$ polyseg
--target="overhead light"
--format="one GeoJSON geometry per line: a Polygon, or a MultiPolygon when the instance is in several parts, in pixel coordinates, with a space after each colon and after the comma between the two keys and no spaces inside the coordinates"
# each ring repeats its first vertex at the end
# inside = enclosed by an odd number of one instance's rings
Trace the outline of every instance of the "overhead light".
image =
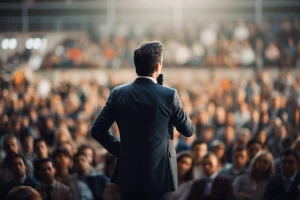
{"type": "Polygon", "coordinates": [[[9,46],[10,40],[6,38],[2,40],[1,45],[2,49],[6,49],[5,50],[9,48],[9,46]]]}
{"type": "Polygon", "coordinates": [[[33,40],[34,39],[30,38],[26,41],[25,45],[26,49],[30,49],[28,50],[33,49],[33,40]]]}
{"type": "Polygon", "coordinates": [[[15,38],[11,38],[8,46],[10,50],[11,49],[15,49],[17,46],[17,40],[15,38]]]}

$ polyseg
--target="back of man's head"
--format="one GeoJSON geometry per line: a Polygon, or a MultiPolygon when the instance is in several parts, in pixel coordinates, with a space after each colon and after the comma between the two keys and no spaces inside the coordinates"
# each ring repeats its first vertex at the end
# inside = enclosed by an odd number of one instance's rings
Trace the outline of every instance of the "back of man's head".
{"type": "Polygon", "coordinates": [[[134,62],[136,69],[136,73],[140,76],[152,76],[155,70],[156,65],[162,63],[162,53],[164,49],[164,47],[162,43],[157,41],[152,41],[154,42],[149,42],[141,44],[134,52],[134,62]]]}

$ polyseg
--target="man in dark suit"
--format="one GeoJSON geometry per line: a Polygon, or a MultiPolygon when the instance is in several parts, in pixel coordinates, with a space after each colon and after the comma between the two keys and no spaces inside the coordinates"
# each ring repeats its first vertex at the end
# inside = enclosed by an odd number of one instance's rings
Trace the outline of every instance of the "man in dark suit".
{"type": "Polygon", "coordinates": [[[281,163],[282,173],[276,175],[270,179],[269,183],[266,188],[263,200],[296,200],[298,196],[298,187],[300,183],[300,171],[298,170],[299,164],[299,158],[297,153],[293,150],[287,150],[282,153],[280,157],[281,159],[281,163]]]}
{"type": "Polygon", "coordinates": [[[0,188],[0,199],[4,199],[11,189],[18,186],[29,186],[35,188],[38,186],[39,186],[39,182],[35,180],[35,179],[31,177],[26,175],[26,162],[25,158],[21,155],[19,154],[17,154],[13,156],[12,160],[12,164],[11,168],[13,173],[14,178],[13,180],[3,184],[0,188]]]}
{"type": "Polygon", "coordinates": [[[55,180],[55,177],[56,169],[54,166],[53,161],[49,158],[45,158],[40,160],[40,167],[39,172],[41,176],[41,184],[37,189],[37,190],[41,195],[43,199],[48,200],[74,200],[74,196],[72,191],[69,186],[67,186],[55,180]]]}
{"type": "Polygon", "coordinates": [[[233,193],[232,182],[230,178],[225,176],[221,175],[218,174],[218,160],[215,154],[210,152],[203,157],[202,166],[205,177],[199,179],[194,182],[192,186],[190,191],[190,195],[188,196],[187,200],[200,200],[198,199],[205,200],[233,200],[233,193]]]}
{"type": "Polygon", "coordinates": [[[188,137],[193,135],[194,130],[194,126],[184,110],[176,90],[171,88],[164,87],[156,83],[156,79],[160,73],[162,67],[163,55],[162,57],[163,45],[159,42],[149,42],[141,45],[134,51],[134,61],[138,78],[132,83],[119,86],[113,89],[105,105],[96,119],[91,129],[91,134],[98,142],[118,159],[111,181],[119,186],[123,200],[131,199],[156,200],[167,200],[171,199],[171,192],[176,190],[178,186],[177,175],[176,153],[173,142],[173,124],[181,134],[188,137]],[[110,134],[108,131],[115,120],[120,131],[120,141],[110,134]]]}
{"type": "Polygon", "coordinates": [[[233,180],[238,176],[245,174],[246,168],[246,164],[248,160],[247,150],[246,147],[242,146],[238,146],[233,149],[232,158],[232,165],[231,165],[227,167],[226,166],[222,168],[219,172],[220,175],[228,176],[229,177],[233,180]]]}
{"type": "Polygon", "coordinates": [[[101,200],[103,199],[103,195],[106,184],[109,180],[109,178],[103,174],[99,173],[92,172],[91,169],[88,159],[87,155],[82,152],[78,152],[80,153],[75,154],[73,159],[74,167],[76,174],[72,176],[72,177],[67,184],[71,188],[74,193],[74,200],[86,199],[87,200],[92,199],[97,200],[101,200]]]}

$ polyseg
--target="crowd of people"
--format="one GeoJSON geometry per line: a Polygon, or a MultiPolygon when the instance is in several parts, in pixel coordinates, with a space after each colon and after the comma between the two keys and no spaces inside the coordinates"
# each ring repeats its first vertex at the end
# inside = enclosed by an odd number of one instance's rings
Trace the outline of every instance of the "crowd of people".
{"type": "Polygon", "coordinates": [[[138,44],[144,41],[158,40],[163,42],[165,47],[164,56],[164,66],[227,67],[235,68],[240,67],[255,67],[259,68],[266,67],[300,67],[300,19],[288,20],[280,21],[265,21],[263,25],[252,22],[247,22],[243,21],[209,24],[185,24],[181,31],[174,31],[172,27],[158,25],[149,29],[137,26],[133,27],[127,26],[121,26],[116,29],[115,33],[109,33],[96,31],[92,29],[86,37],[80,36],[67,39],[46,55],[42,67],[46,69],[78,67],[83,68],[91,67],[98,68],[109,68],[130,67],[134,66],[132,62],[132,53],[138,44]]]}
{"type": "MultiPolygon", "coordinates": [[[[299,160],[300,146],[300,76],[287,71],[279,73],[278,77],[271,78],[267,71],[258,72],[248,81],[243,79],[231,80],[212,76],[205,80],[192,80],[188,86],[179,80],[171,86],[177,89],[185,109],[195,125],[196,129],[195,134],[189,138],[183,137],[174,129],[174,142],[178,156],[178,190],[173,193],[173,200],[213,199],[264,200],[287,199],[292,200],[297,199],[300,182],[299,160]]],[[[110,92],[116,85],[112,78],[106,86],[96,80],[84,79],[76,83],[69,80],[50,80],[50,89],[41,93],[39,88],[44,84],[42,80],[29,81],[25,78],[8,80],[0,78],[0,136],[1,140],[0,163],[0,199],[5,197],[14,186],[29,186],[38,190],[44,199],[97,199],[116,200],[120,199],[117,187],[109,182],[116,159],[90,137],[89,131],[91,124],[105,103],[110,92]]],[[[118,127],[114,124],[110,132],[119,138],[118,127]]]]}

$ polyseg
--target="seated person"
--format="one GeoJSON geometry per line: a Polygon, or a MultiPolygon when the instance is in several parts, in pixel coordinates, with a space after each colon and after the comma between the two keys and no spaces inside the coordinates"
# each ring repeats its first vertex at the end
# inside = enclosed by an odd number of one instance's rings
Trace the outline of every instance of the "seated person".
{"type": "Polygon", "coordinates": [[[11,166],[14,178],[12,179],[14,180],[4,183],[0,188],[0,197],[4,198],[10,191],[12,189],[17,186],[30,186],[34,188],[37,188],[35,187],[39,186],[39,182],[35,180],[35,179],[31,177],[26,175],[26,163],[25,159],[22,155],[18,154],[17,154],[13,156],[12,161],[12,166],[11,166]]]}
{"type": "Polygon", "coordinates": [[[190,193],[187,199],[190,200],[197,200],[201,199],[206,200],[210,199],[225,200],[233,200],[233,194],[232,183],[231,179],[222,175],[218,174],[218,159],[214,153],[209,152],[203,157],[202,164],[204,175],[204,177],[199,179],[194,182],[191,188],[190,193]]]}

